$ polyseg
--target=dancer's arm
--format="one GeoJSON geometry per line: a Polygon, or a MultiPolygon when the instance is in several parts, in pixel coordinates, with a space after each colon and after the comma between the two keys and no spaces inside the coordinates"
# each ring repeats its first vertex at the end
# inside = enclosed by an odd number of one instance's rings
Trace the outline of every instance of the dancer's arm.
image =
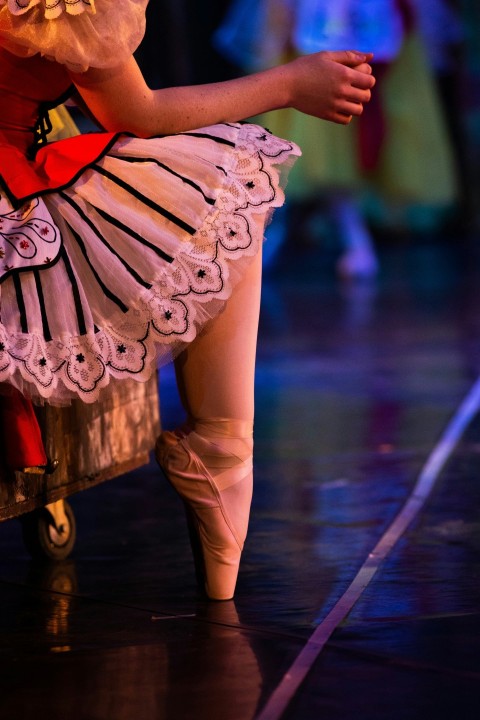
{"type": "Polygon", "coordinates": [[[240,78],[219,83],[152,90],[148,88],[138,66],[133,58],[119,67],[107,70],[91,69],[84,73],[72,75],[72,79],[88,108],[101,126],[110,131],[127,131],[143,137],[175,133],[220,122],[238,121],[269,110],[291,107],[311,115],[346,125],[354,115],[360,115],[366,102],[370,100],[370,91],[375,82],[368,63],[372,56],[351,51],[340,52],[323,52],[299,58],[281,66],[240,78]]]}

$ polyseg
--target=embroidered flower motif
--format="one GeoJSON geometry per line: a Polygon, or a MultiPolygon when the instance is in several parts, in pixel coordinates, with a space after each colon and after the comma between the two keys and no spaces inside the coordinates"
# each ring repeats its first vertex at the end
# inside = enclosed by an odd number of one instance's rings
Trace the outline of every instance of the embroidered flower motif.
{"type": "Polygon", "coordinates": [[[284,154],[288,154],[292,152],[293,148],[292,144],[274,135],[269,131],[258,133],[258,127],[253,130],[247,132],[249,136],[256,141],[260,141],[261,145],[256,144],[262,154],[270,158],[277,158],[284,154]]]}
{"type": "Polygon", "coordinates": [[[94,347],[90,348],[87,339],[75,340],[76,347],[71,346],[70,350],[72,354],[66,363],[65,368],[65,374],[68,381],[75,390],[84,393],[88,393],[94,391],[104,377],[106,372],[105,363],[99,352],[94,347]]]}
{"type": "Polygon", "coordinates": [[[163,337],[177,336],[182,335],[187,332],[189,327],[188,310],[187,305],[183,302],[179,300],[171,300],[167,298],[158,297],[152,299],[148,306],[152,316],[152,325],[154,330],[163,337]]]}
{"type": "Polygon", "coordinates": [[[36,335],[27,335],[23,333],[15,337],[11,336],[9,339],[9,354],[17,367],[21,364],[24,377],[30,376],[32,381],[40,392],[47,398],[55,386],[55,375],[58,371],[59,365],[55,357],[51,355],[47,344],[43,338],[36,335]]]}
{"type": "Polygon", "coordinates": [[[222,246],[228,251],[232,253],[238,250],[244,250],[252,244],[252,238],[250,232],[249,223],[243,215],[226,213],[219,216],[219,240],[222,246]]]}
{"type": "MultiPolygon", "coordinates": [[[[239,183],[238,187],[243,196],[243,203],[239,197],[239,202],[235,210],[243,209],[251,205],[257,207],[261,205],[274,202],[276,196],[275,189],[272,183],[271,176],[259,151],[248,144],[245,150],[245,157],[242,157],[233,171],[233,175],[239,183]]],[[[267,165],[271,162],[265,157],[265,159],[267,165]]]]}
{"type": "Polygon", "coordinates": [[[101,343],[103,355],[106,359],[106,363],[109,369],[121,374],[126,373],[133,375],[141,374],[147,366],[146,357],[154,350],[148,338],[149,332],[147,328],[145,335],[142,339],[138,338],[139,332],[139,327],[132,328],[127,324],[120,329],[129,332],[136,331],[137,334],[135,338],[131,338],[126,335],[122,337],[123,332],[118,333],[110,331],[109,335],[105,334],[101,343]]]}
{"type": "Polygon", "coordinates": [[[213,259],[206,264],[204,259],[200,258],[197,263],[195,258],[184,257],[180,262],[187,274],[190,287],[190,291],[199,294],[218,293],[224,288],[221,265],[213,259]]]}
{"type": "Polygon", "coordinates": [[[17,210],[12,210],[11,206],[7,200],[0,197],[0,257],[6,261],[3,270],[7,272],[12,269],[26,269],[52,262],[60,251],[62,239],[59,231],[53,222],[50,214],[42,199],[36,198],[26,203],[17,210]],[[7,212],[1,212],[5,206],[7,212]]]}

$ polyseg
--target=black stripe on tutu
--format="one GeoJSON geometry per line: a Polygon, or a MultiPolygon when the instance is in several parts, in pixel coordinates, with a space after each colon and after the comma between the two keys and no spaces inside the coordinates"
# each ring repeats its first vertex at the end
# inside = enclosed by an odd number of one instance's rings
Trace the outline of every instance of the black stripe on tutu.
{"type": "Polygon", "coordinates": [[[28,325],[26,312],[21,283],[20,274],[15,274],[12,276],[15,289],[17,304],[19,312],[20,318],[20,322],[22,333],[28,333],[28,325]]]}
{"type": "Polygon", "coordinates": [[[44,340],[48,342],[52,340],[52,336],[50,330],[47,316],[45,302],[42,285],[41,286],[40,274],[36,268],[33,272],[37,294],[42,321],[43,333],[44,340]]]}
{"type": "Polygon", "coordinates": [[[71,285],[73,298],[77,317],[77,322],[79,330],[79,334],[83,335],[87,334],[87,331],[84,313],[77,281],[76,280],[71,263],[65,250],[64,246],[62,246],[61,255],[67,275],[71,285]]]}
{"type": "MultiPolygon", "coordinates": [[[[82,220],[92,231],[111,253],[115,256],[137,283],[148,289],[153,286],[141,277],[135,270],[113,247],[100,232],[93,222],[76,202],[68,196],[61,193],[62,196],[78,214],[82,220]]],[[[99,209],[95,208],[98,213],[105,219],[110,222],[111,217],[99,209]]],[[[125,225],[119,228],[131,235],[132,234],[125,225]]],[[[165,258],[170,262],[173,260],[167,255],[165,258]]],[[[150,246],[155,251],[159,250],[154,246],[150,246]]],[[[140,241],[146,244],[143,239],[138,236],[140,241]]]]}
{"type": "Polygon", "coordinates": [[[152,210],[173,223],[191,235],[195,234],[196,229],[169,211],[162,207],[127,183],[116,176],[112,173],[100,166],[96,165],[93,169],[116,184],[152,210]]]}
{"type": "Polygon", "coordinates": [[[201,187],[191,179],[173,170],[172,168],[156,159],[151,157],[121,156],[109,153],[109,157],[132,163],[141,163],[148,162],[153,163],[162,169],[176,177],[184,183],[188,185],[201,194],[207,204],[214,205],[216,200],[207,196],[201,187]]]}
{"type": "Polygon", "coordinates": [[[66,223],[68,228],[72,234],[78,245],[97,282],[106,296],[121,309],[123,313],[128,312],[128,308],[123,301],[114,294],[105,284],[100,277],[90,260],[84,243],[81,237],[67,221],[66,223]]]}
{"type": "Polygon", "coordinates": [[[168,263],[173,263],[173,258],[166,253],[160,248],[151,243],[116,218],[113,217],[103,210],[97,207],[95,208],[97,213],[108,222],[130,236],[141,244],[150,249],[168,263]]]}
{"type": "Polygon", "coordinates": [[[178,133],[178,135],[187,136],[211,140],[219,144],[223,144],[234,148],[236,147],[236,143],[226,139],[222,137],[211,135],[206,133],[192,132],[185,132],[183,133],[178,133]]]}

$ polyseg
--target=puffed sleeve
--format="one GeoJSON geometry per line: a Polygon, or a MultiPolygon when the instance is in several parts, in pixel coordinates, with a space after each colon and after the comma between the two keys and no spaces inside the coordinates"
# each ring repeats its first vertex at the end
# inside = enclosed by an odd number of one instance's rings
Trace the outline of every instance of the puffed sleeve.
{"type": "Polygon", "coordinates": [[[140,43],[145,31],[145,10],[148,0],[0,0],[0,43],[10,51],[22,56],[29,56],[39,53],[66,66],[73,71],[82,72],[90,67],[107,68],[120,64],[130,56],[140,43]]]}

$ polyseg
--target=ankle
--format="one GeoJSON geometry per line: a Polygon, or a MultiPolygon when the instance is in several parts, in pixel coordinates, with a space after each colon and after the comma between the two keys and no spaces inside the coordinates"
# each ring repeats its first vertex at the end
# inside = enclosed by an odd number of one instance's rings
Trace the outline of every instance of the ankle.
{"type": "Polygon", "coordinates": [[[226,470],[241,466],[246,466],[251,467],[252,456],[253,452],[253,442],[252,438],[236,438],[218,437],[210,438],[202,436],[196,431],[192,431],[188,436],[187,440],[190,448],[200,459],[213,476],[226,470]]]}
{"type": "Polygon", "coordinates": [[[216,466],[223,468],[241,463],[251,459],[253,452],[253,422],[241,420],[221,418],[191,420],[183,426],[183,430],[188,427],[186,434],[191,448],[200,456],[207,466],[216,466]]]}
{"type": "Polygon", "coordinates": [[[199,435],[205,438],[212,439],[253,439],[253,420],[246,420],[227,418],[215,417],[213,418],[190,418],[185,425],[193,430],[199,435]]]}

